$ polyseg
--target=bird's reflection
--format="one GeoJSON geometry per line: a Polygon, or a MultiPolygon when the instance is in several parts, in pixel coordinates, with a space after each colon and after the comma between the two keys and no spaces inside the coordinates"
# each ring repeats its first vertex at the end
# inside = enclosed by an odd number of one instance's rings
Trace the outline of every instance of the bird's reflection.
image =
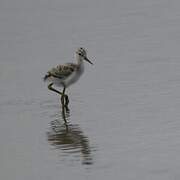
{"type": "Polygon", "coordinates": [[[72,154],[82,159],[82,164],[89,164],[87,165],[93,164],[93,161],[91,153],[91,149],[90,147],[88,138],[85,136],[79,125],[74,125],[69,123],[70,114],[70,110],[65,106],[62,106],[62,110],[60,116],[55,119],[56,120],[51,121],[50,125],[50,129],[48,133],[47,134],[48,140],[51,145],[61,150],[68,155],[72,154]]]}

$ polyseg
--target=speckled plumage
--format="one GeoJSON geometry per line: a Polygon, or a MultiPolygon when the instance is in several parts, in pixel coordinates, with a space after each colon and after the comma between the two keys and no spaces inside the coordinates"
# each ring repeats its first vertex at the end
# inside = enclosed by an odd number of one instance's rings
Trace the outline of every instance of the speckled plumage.
{"type": "Polygon", "coordinates": [[[85,49],[83,48],[78,48],[78,50],[76,52],[76,56],[77,64],[71,63],[67,63],[63,65],[59,65],[56,67],[55,67],[48,71],[44,78],[45,81],[52,82],[54,85],[59,86],[67,87],[72,84],[76,82],[82,74],[84,71],[84,60],[85,60],[92,64],[88,59],[86,53],[85,49]]]}
{"type": "MultiPolygon", "coordinates": [[[[71,74],[76,70],[77,66],[76,64],[68,63],[64,65],[58,65],[57,67],[53,68],[49,71],[47,73],[46,77],[48,78],[52,76],[53,77],[55,77],[61,79],[65,78],[71,74]]],[[[46,78],[45,79],[46,81],[46,78]]]]}

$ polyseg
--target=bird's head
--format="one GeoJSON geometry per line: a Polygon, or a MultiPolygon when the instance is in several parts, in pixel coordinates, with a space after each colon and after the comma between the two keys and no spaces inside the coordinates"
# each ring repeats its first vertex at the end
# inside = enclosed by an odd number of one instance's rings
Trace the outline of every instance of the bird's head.
{"type": "Polygon", "coordinates": [[[93,64],[87,57],[87,53],[85,49],[81,47],[77,49],[76,54],[78,58],[79,61],[85,60],[86,61],[93,65],[93,64]]]}

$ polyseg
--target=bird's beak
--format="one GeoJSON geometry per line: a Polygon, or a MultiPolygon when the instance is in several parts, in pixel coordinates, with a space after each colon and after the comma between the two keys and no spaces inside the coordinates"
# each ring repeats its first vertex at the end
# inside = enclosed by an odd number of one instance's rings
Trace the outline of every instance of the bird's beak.
{"type": "Polygon", "coordinates": [[[91,64],[93,65],[93,63],[86,57],[84,57],[84,61],[85,60],[91,64]]]}

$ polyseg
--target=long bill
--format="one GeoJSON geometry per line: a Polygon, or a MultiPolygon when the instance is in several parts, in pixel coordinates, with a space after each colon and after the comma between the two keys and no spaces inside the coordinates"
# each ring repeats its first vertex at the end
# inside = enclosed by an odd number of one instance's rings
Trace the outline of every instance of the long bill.
{"type": "Polygon", "coordinates": [[[93,63],[86,57],[83,58],[88,62],[93,65],[93,63]]]}

